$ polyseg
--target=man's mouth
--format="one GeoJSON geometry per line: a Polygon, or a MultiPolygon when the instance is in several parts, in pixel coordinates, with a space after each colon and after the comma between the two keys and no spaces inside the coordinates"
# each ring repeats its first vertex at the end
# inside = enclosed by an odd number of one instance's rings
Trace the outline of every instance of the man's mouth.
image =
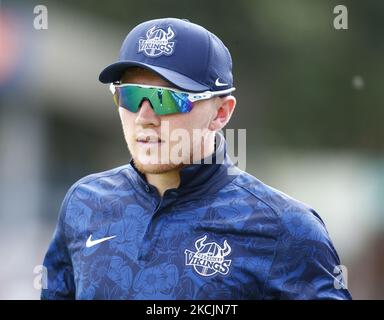
{"type": "Polygon", "coordinates": [[[156,136],[142,136],[144,137],[139,137],[135,140],[140,144],[155,144],[165,142],[158,137],[156,136]]]}

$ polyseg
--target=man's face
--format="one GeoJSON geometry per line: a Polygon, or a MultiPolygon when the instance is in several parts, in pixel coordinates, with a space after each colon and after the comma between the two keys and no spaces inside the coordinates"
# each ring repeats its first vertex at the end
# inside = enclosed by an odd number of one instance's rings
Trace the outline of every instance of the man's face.
{"type": "MultiPolygon", "coordinates": [[[[217,114],[218,100],[221,98],[215,98],[211,99],[194,102],[192,110],[188,113],[182,113],[158,116],[153,110],[149,101],[144,100],[136,113],[120,107],[119,112],[122,123],[125,138],[136,167],[143,173],[161,173],[180,168],[194,160],[199,160],[203,157],[204,143],[213,143],[215,131],[209,129],[210,124],[217,114]]],[[[155,74],[147,70],[139,68],[130,68],[124,75],[122,79],[122,83],[130,83],[159,86],[172,87],[172,85],[155,74]]]]}

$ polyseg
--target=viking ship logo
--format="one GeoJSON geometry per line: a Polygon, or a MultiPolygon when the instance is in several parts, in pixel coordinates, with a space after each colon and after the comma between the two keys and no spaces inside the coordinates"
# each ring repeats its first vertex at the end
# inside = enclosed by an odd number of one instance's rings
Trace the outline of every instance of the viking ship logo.
{"type": "Polygon", "coordinates": [[[172,54],[174,50],[174,46],[175,42],[170,40],[175,37],[175,33],[169,25],[166,31],[153,25],[146,33],[146,39],[139,39],[139,48],[138,52],[142,52],[146,55],[150,57],[158,57],[164,54],[168,56],[172,54]]]}
{"type": "Polygon", "coordinates": [[[205,236],[195,241],[196,252],[191,251],[187,249],[185,251],[185,262],[187,266],[193,266],[195,271],[199,274],[203,276],[212,276],[218,273],[224,275],[228,274],[230,265],[232,260],[225,260],[224,258],[231,253],[231,248],[225,239],[222,247],[215,242],[210,242],[206,243],[207,236],[203,235],[205,236]]]}

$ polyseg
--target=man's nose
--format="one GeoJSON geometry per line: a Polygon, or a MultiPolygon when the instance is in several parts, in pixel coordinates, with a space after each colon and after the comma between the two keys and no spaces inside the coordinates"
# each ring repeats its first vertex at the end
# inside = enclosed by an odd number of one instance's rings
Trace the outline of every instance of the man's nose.
{"type": "Polygon", "coordinates": [[[154,111],[149,101],[145,100],[143,100],[139,108],[139,109],[135,122],[138,125],[150,125],[159,126],[161,122],[159,117],[154,111]]]}

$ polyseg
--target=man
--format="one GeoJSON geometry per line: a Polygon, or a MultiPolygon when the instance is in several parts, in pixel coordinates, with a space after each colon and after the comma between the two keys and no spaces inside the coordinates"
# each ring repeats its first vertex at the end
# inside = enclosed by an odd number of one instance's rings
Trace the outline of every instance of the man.
{"type": "Polygon", "coordinates": [[[220,39],[205,29],[184,19],[167,18],[148,21],[136,26],[128,35],[122,45],[119,61],[105,68],[100,75],[100,82],[109,83],[119,112],[125,137],[132,159],[129,164],[81,179],[70,188],[63,202],[55,234],[44,261],[48,274],[48,288],[42,290],[42,299],[349,299],[350,295],[343,285],[337,272],[340,261],[321,219],[313,209],[264,184],[252,176],[235,167],[226,153],[226,143],[219,131],[229,122],[237,102],[233,95],[232,63],[230,53],[220,39]]]}

